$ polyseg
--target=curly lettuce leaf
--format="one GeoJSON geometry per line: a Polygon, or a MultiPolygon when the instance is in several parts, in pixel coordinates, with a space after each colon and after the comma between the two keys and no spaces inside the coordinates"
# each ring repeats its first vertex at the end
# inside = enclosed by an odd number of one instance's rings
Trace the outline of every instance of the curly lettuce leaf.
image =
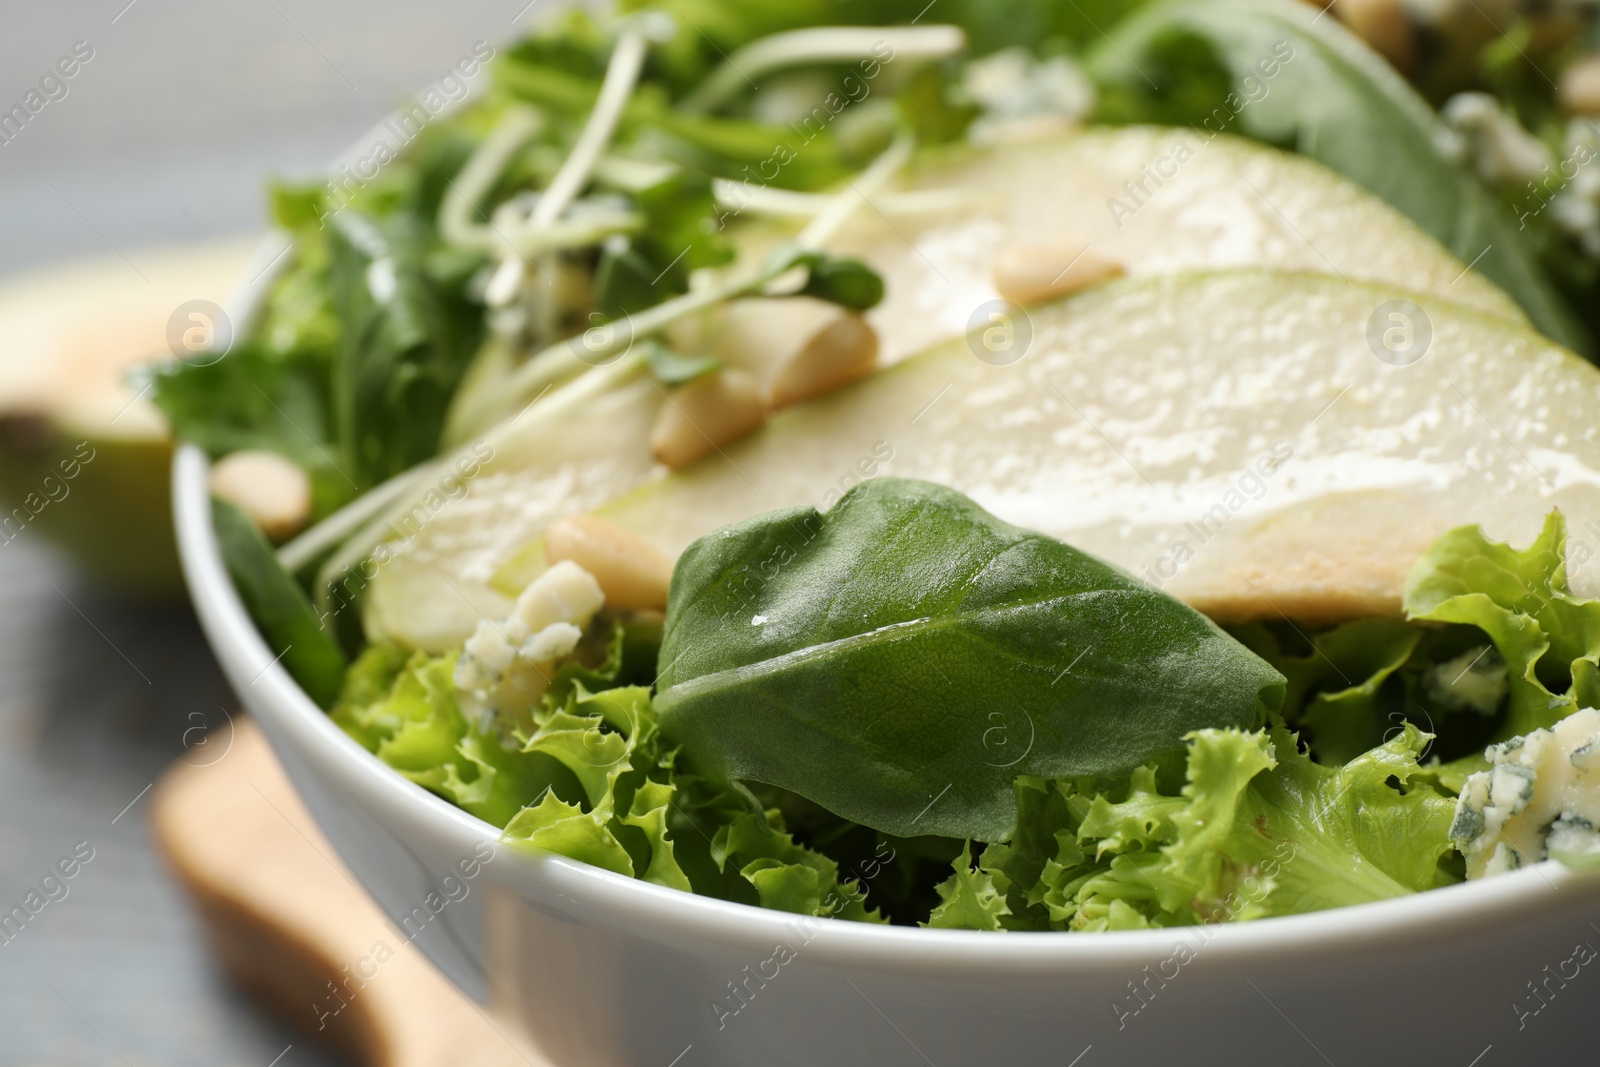
{"type": "MultiPolygon", "coordinates": [[[[616,685],[629,671],[626,635],[618,629],[599,668],[570,664],[516,736],[482,733],[463,717],[452,690],[453,657],[411,656],[384,646],[369,649],[349,671],[335,719],[381,758],[415,780],[490,821],[505,820],[507,840],[665,886],[803,915],[883,921],[867,904],[867,881],[898,921],[925,918],[929,926],[986,930],[1100,931],[1241,921],[1388,899],[1460,880],[1448,833],[1454,814],[1449,768],[1421,764],[1431,736],[1403,719],[1379,744],[1341,760],[1314,759],[1282,722],[1268,730],[1208,729],[1188,734],[1182,747],[1122,776],[1015,779],[1016,830],[1006,840],[982,846],[932,838],[887,839],[796,796],[712,781],[661,735],[649,688],[616,685]],[[889,885],[908,870],[918,872],[905,887],[889,885]]],[[[1459,708],[1462,725],[1525,731],[1528,714],[1565,713],[1594,675],[1596,604],[1572,597],[1565,578],[1563,520],[1554,514],[1533,546],[1521,551],[1489,541],[1476,528],[1453,531],[1418,565],[1407,591],[1412,620],[1346,623],[1292,644],[1286,633],[1257,628],[1240,635],[1288,678],[1284,717],[1355,748],[1396,696],[1410,701],[1432,675],[1487,652],[1483,634],[1512,668],[1510,708],[1497,719],[1491,706],[1459,708]]]]}
{"type": "Polygon", "coordinates": [[[1205,752],[1203,761],[1191,756],[1190,786],[1197,797],[1224,791],[1214,780],[1237,781],[1236,761],[1264,759],[1272,761],[1240,794],[1223,833],[1213,824],[1184,825],[1167,855],[1197,874],[1196,914],[1233,916],[1239,906],[1262,915],[1293,914],[1400,896],[1434,887],[1441,879],[1439,862],[1452,851],[1448,833],[1455,802],[1429,785],[1417,760],[1427,737],[1410,724],[1395,739],[1338,768],[1322,768],[1300,753],[1293,735],[1280,729],[1270,732],[1270,740],[1216,734],[1196,739],[1196,753],[1205,752]]]}
{"type": "Polygon", "coordinates": [[[1394,619],[1369,619],[1344,624],[1314,638],[1314,653],[1297,664],[1300,681],[1315,679],[1320,691],[1308,699],[1299,719],[1319,740],[1319,752],[1324,762],[1343,763],[1381,743],[1388,724],[1379,707],[1380,691],[1387,680],[1408,663],[1422,637],[1418,630],[1394,619]],[[1336,678],[1346,684],[1341,688],[1333,683],[1336,678]]]}
{"type": "Polygon", "coordinates": [[[369,647],[346,674],[342,696],[330,715],[339,726],[395,770],[504,831],[504,840],[517,847],[552,853],[666,887],[808,915],[882,922],[855,880],[843,877],[836,861],[794,840],[777,811],[765,809],[747,790],[717,785],[698,776],[660,737],[649,687],[614,685],[625,673],[624,630],[614,630],[606,662],[595,668],[571,662],[557,673],[544,701],[519,732],[483,728],[463,713],[453,684],[457,653],[436,657],[383,645],[369,647]]]}
{"type": "Polygon", "coordinates": [[[1578,708],[1600,704],[1600,600],[1583,600],[1572,595],[1567,581],[1565,517],[1558,511],[1550,513],[1538,538],[1524,551],[1488,539],[1477,526],[1459,528],[1443,536],[1413,569],[1405,591],[1405,608],[1412,619],[1467,624],[1484,631],[1508,667],[1509,715],[1494,740],[1500,741],[1552,726],[1578,708]]]}
{"type": "Polygon", "coordinates": [[[1448,834],[1455,803],[1428,783],[1417,759],[1427,737],[1410,725],[1395,739],[1337,768],[1321,767],[1308,758],[1288,731],[1204,730],[1189,737],[1185,780],[1177,787],[1153,764],[1122,780],[1018,780],[1019,831],[1010,843],[988,846],[973,866],[966,852],[939,891],[941,902],[929,925],[978,929],[1087,930],[1125,929],[1237,921],[1340,907],[1418,892],[1448,880],[1439,863],[1452,850],[1448,834]]]}
{"type": "Polygon", "coordinates": [[[570,792],[562,767],[542,754],[521,752],[494,733],[485,733],[465,717],[457,700],[453,679],[456,656],[431,657],[423,653],[409,655],[391,645],[369,646],[347,673],[341,698],[330,714],[336,724],[394,769],[489,823],[501,827],[526,805],[558,783],[570,792]]]}
{"type": "Polygon", "coordinates": [[[937,888],[941,903],[932,913],[927,926],[934,928],[969,929],[998,931],[1006,928],[1005,921],[1012,913],[1005,897],[1012,883],[999,863],[972,867],[970,843],[963,847],[952,876],[937,888]]]}
{"type": "MultiPolygon", "coordinates": [[[[1422,756],[1450,762],[1480,754],[1503,719],[1507,686],[1505,664],[1478,627],[1388,619],[1366,619],[1345,623],[1308,634],[1291,625],[1254,623],[1234,628],[1234,635],[1289,679],[1281,721],[1299,734],[1317,762],[1335,767],[1397,736],[1408,722],[1433,736],[1422,756]]],[[[1450,772],[1440,772],[1437,780],[1451,780],[1450,772]]]]}
{"type": "Polygon", "coordinates": [[[841,880],[836,862],[793,841],[777,812],[764,810],[748,792],[713,785],[683,768],[676,753],[662,745],[648,688],[628,686],[590,695],[579,683],[564,708],[548,710],[523,749],[556,758],[581,783],[585,796],[579,804],[546,799],[518,814],[506,827],[505,840],[523,847],[553,852],[664,886],[811,916],[837,916],[873,921],[878,917],[863,906],[857,886],[841,880]]]}

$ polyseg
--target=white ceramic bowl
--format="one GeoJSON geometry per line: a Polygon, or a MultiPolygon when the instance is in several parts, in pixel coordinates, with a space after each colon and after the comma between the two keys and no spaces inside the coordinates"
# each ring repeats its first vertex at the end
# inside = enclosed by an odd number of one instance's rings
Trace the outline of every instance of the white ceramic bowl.
{"type": "MultiPolygon", "coordinates": [[[[1391,1064],[1490,1067],[1504,1063],[1594,1062],[1595,1041],[1585,1006],[1599,997],[1600,877],[1580,876],[1553,864],[1397,900],[1310,915],[1212,927],[1094,934],[998,934],[878,927],[797,917],[676,892],[552,856],[533,856],[499,846],[497,830],[391,771],[333,724],[274,660],[225,574],[210,523],[206,457],[188,446],[176,456],[173,484],[177,533],[189,589],[210,642],[240,697],[256,717],[317,821],[377,903],[464,993],[487,1004],[503,1030],[561,1067],[688,1067],[765,1064],[1082,1065],[1391,1064]]],[[[269,265],[254,273],[231,309],[239,332],[247,331],[275,272],[269,265]]],[[[281,265],[283,244],[276,236],[264,244],[260,263],[281,265]]]]}

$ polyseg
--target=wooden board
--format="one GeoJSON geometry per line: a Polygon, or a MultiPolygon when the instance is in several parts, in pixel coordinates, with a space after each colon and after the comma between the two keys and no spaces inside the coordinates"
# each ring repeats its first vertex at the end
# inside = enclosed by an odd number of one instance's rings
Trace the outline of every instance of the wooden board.
{"type": "Polygon", "coordinates": [[[156,838],[170,864],[195,901],[212,948],[225,971],[275,1013],[366,1067],[552,1067],[515,1047],[478,1006],[455,990],[404,936],[399,935],[349,873],[304,808],[257,726],[240,716],[234,720],[232,744],[218,757],[208,745],[168,772],[155,791],[151,812],[156,838]],[[358,962],[377,957],[385,960],[375,976],[363,984],[348,975],[358,962]]]}

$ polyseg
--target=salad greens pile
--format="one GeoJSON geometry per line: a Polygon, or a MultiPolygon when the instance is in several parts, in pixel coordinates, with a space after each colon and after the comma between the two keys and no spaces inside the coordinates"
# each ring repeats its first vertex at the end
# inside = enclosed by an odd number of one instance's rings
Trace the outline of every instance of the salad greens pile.
{"type": "MultiPolygon", "coordinates": [[[[635,371],[676,386],[719,370],[716,358],[667,346],[662,332],[687,315],[740,295],[811,296],[859,312],[882,301],[885,283],[865,264],[828,257],[820,239],[847,209],[835,191],[876,189],[918,148],[962,141],[996,116],[965,84],[973,60],[1020,48],[1041,80],[1081,69],[1095,93],[1091,121],[1220,128],[1310,156],[1376,194],[1466,261],[1493,247],[1481,266],[1549,337],[1591,353],[1595,278],[1575,237],[1512,224],[1509,192],[1475,175],[1428,100],[1345,32],[1290,3],[926,0],[625,0],[614,23],[571,11],[503,52],[483,97],[425,126],[404,154],[359,185],[280,185],[272,209],[294,250],[253,334],[213,364],[173,363],[154,372],[154,396],[180,436],[218,457],[247,448],[276,452],[309,473],[313,529],[277,552],[239,510],[217,503],[219,541],[238,590],[291,673],[343,729],[396,771],[503,830],[507,840],[667,887],[808,915],[982,930],[1104,930],[1253,919],[1389,898],[1463,880],[1452,824],[1463,783],[1488,767],[1482,751],[1600,702],[1600,606],[1568,593],[1560,514],[1524,552],[1457,529],[1416,566],[1401,619],[1366,619],[1309,632],[1288,621],[1221,629],[1180,603],[1057,541],[1004,524],[949,488],[883,478],[852,490],[826,515],[807,509],[753,518],[696,543],[676,566],[666,618],[604,610],[527,707],[500,717],[463,704],[458,671],[470,649],[436,655],[365,641],[354,613],[329,608],[326,588],[374,554],[382,510],[426,479],[449,448],[495,431],[551,387],[586,373],[601,387],[635,371]],[[813,224],[755,268],[705,289],[697,273],[736,261],[729,225],[746,203],[730,183],[751,183],[809,206],[813,224]],[[859,102],[834,123],[808,128],[810,102],[833,95],[859,102]]],[[[1541,113],[1503,55],[1493,67],[1525,117],[1541,113]]]]}
{"type": "MultiPolygon", "coordinates": [[[[213,365],[172,364],[158,372],[154,396],[180,436],[218,455],[247,446],[280,452],[313,473],[318,520],[438,453],[453,408],[468,431],[486,398],[532,400],[550,379],[512,373],[516,358],[687,292],[693,271],[732,260],[728,226],[740,203],[718,195],[717,181],[756,182],[773,190],[815,192],[859,173],[907,132],[922,146],[963,140],[984,111],[963,87],[962,64],[1008,47],[1079,59],[1097,89],[1094,122],[1175,124],[1239,134],[1309,155],[1384,199],[1467,262],[1492,248],[1477,266],[1520,302],[1541,330],[1579,353],[1592,353],[1594,272],[1582,267],[1578,242],[1553,236],[1542,213],[1532,228],[1511,222],[1523,190],[1489,188],[1456,160],[1449,132],[1425,98],[1327,18],[1308,24],[1300,4],[1254,0],[1172,0],[1166,3],[945,0],[933,10],[913,0],[817,0],[772,6],[747,0],[629,1],[619,6],[652,42],[614,124],[614,152],[592,167],[593,188],[573,203],[573,222],[538,240],[523,235],[538,198],[573,157],[611,69],[616,34],[582,11],[566,13],[496,58],[491,91],[459,114],[426,126],[405,153],[356,189],[331,182],[273,190],[273,218],[294,239],[293,267],[275,288],[253,338],[213,365]],[[880,26],[857,60],[820,61],[755,93],[742,79],[710,108],[694,98],[744,46],[771,35],[818,26],[880,26]],[[546,295],[532,307],[484,306],[495,260],[529,263],[546,295]],[[824,129],[803,124],[812,99],[878,78],[897,46],[913,59],[824,129]],[[904,25],[923,15],[964,32],[967,47],[954,55],[907,35],[932,27],[904,25]],[[1284,41],[1296,57],[1261,74],[1284,41]],[[372,297],[374,275],[393,298],[381,303],[372,297]]],[[[858,307],[872,298],[817,282],[809,291],[858,307]]],[[[1555,152],[1560,134],[1542,131],[1555,152]]]]}
{"type": "Polygon", "coordinates": [[[1416,567],[1407,594],[1408,621],[1364,620],[1306,634],[1292,625],[1239,627],[1235,641],[1183,607],[1058,544],[1002,525],[948,489],[882,478],[852,490],[818,526],[814,512],[769,515],[698,542],[677,570],[665,637],[610,624],[609,636],[563,670],[527,722],[506,735],[481,729],[461,708],[453,679],[456,659],[372,646],[352,670],[332,717],[389,765],[529,845],[661,885],[805,914],[988,930],[1100,930],[1244,920],[1381,900],[1461,881],[1465,872],[1450,835],[1459,784],[1484,764],[1483,748],[1575,711],[1600,649],[1600,601],[1575,600],[1565,588],[1563,521],[1553,513],[1538,543],[1518,552],[1468,528],[1449,533],[1416,567]],[[1091,576],[1091,590],[1065,594],[1043,582],[1018,612],[1004,587],[962,581],[971,572],[1034,574],[1031,553],[1050,553],[1091,576]],[[1101,629],[1074,689],[1028,688],[1036,654],[1074,625],[1101,629]],[[673,636],[713,612],[749,629],[750,613],[781,621],[787,642],[723,637],[680,653],[673,636]],[[903,523],[894,551],[855,578],[818,580],[815,567],[852,571],[877,522],[903,523]],[[786,537],[796,538],[794,579],[745,591],[735,586],[786,537]],[[754,670],[724,669],[709,697],[677,692],[705,674],[693,663],[746,661],[756,649],[769,658],[754,670]],[[951,554],[926,535],[930,529],[972,523],[991,540],[951,554]],[[925,603],[895,604],[909,577],[950,570],[949,584],[929,583],[925,603]],[[1099,602],[1106,614],[1027,610],[1073,598],[1099,602]],[[1020,747],[1026,721],[1038,737],[1008,771],[1005,733],[1020,747]],[[892,642],[878,649],[833,636],[840,625],[892,642]],[[1107,619],[1125,610],[1129,633],[1105,632],[1107,619]],[[910,613],[934,623],[903,628],[889,617],[910,613]],[[1100,768],[1044,769],[1089,756],[1100,768]],[[873,606],[850,602],[868,589],[884,595],[873,606]],[[1025,640],[1001,632],[1006,623],[1034,630],[1025,640]],[[1123,702],[1115,686],[1137,686],[1139,701],[1123,702]],[[986,662],[968,651],[988,641],[986,662]],[[856,769],[855,746],[873,761],[856,769]]]}
{"type": "Polygon", "coordinates": [[[723,780],[755,780],[790,788],[845,818],[903,836],[922,834],[1002,840],[1018,823],[1009,783],[1020,775],[1059,777],[1114,772],[1172,749],[1192,729],[1253,726],[1260,705],[1278,703],[1279,675],[1191,608],[1056,540],[1001,523],[953,490],[883,477],[850,492],[825,515],[803,508],[753,519],[695,543],[679,560],[662,644],[656,702],[664,727],[723,780]],[[934,804],[923,790],[929,782],[950,783],[934,804]],[[761,564],[780,561],[771,578],[761,564]]]}

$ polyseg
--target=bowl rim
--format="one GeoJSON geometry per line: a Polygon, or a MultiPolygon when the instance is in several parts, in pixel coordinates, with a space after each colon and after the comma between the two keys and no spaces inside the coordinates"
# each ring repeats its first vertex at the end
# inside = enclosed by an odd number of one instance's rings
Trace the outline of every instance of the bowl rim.
{"type": "MultiPolygon", "coordinates": [[[[1100,973],[1112,966],[1138,967],[1167,955],[1178,942],[1199,940],[1209,955],[1256,962],[1292,962],[1309,953],[1326,956],[1425,946],[1453,933],[1469,934],[1490,923],[1502,926],[1532,923],[1557,910],[1600,899],[1600,872],[1576,872],[1550,860],[1504,875],[1385,900],[1306,914],[1207,925],[1079,934],[946,930],[814,920],[662,887],[546,853],[534,854],[502,844],[500,831],[394,771],[341,730],[297,685],[261,637],[227,574],[210,521],[207,456],[193,444],[179,444],[172,465],[173,514],[184,575],[208,641],[237,689],[244,688],[273,745],[288,744],[320,773],[338,778],[349,791],[461,849],[461,855],[486,842],[497,850],[489,881],[547,909],[683,947],[720,943],[749,949],[799,937],[817,962],[918,974],[958,966],[965,977],[1012,978],[1044,973],[1100,973]]],[[[236,340],[252,333],[273,285],[290,263],[293,240],[280,229],[268,231],[226,309],[236,340]]]]}

